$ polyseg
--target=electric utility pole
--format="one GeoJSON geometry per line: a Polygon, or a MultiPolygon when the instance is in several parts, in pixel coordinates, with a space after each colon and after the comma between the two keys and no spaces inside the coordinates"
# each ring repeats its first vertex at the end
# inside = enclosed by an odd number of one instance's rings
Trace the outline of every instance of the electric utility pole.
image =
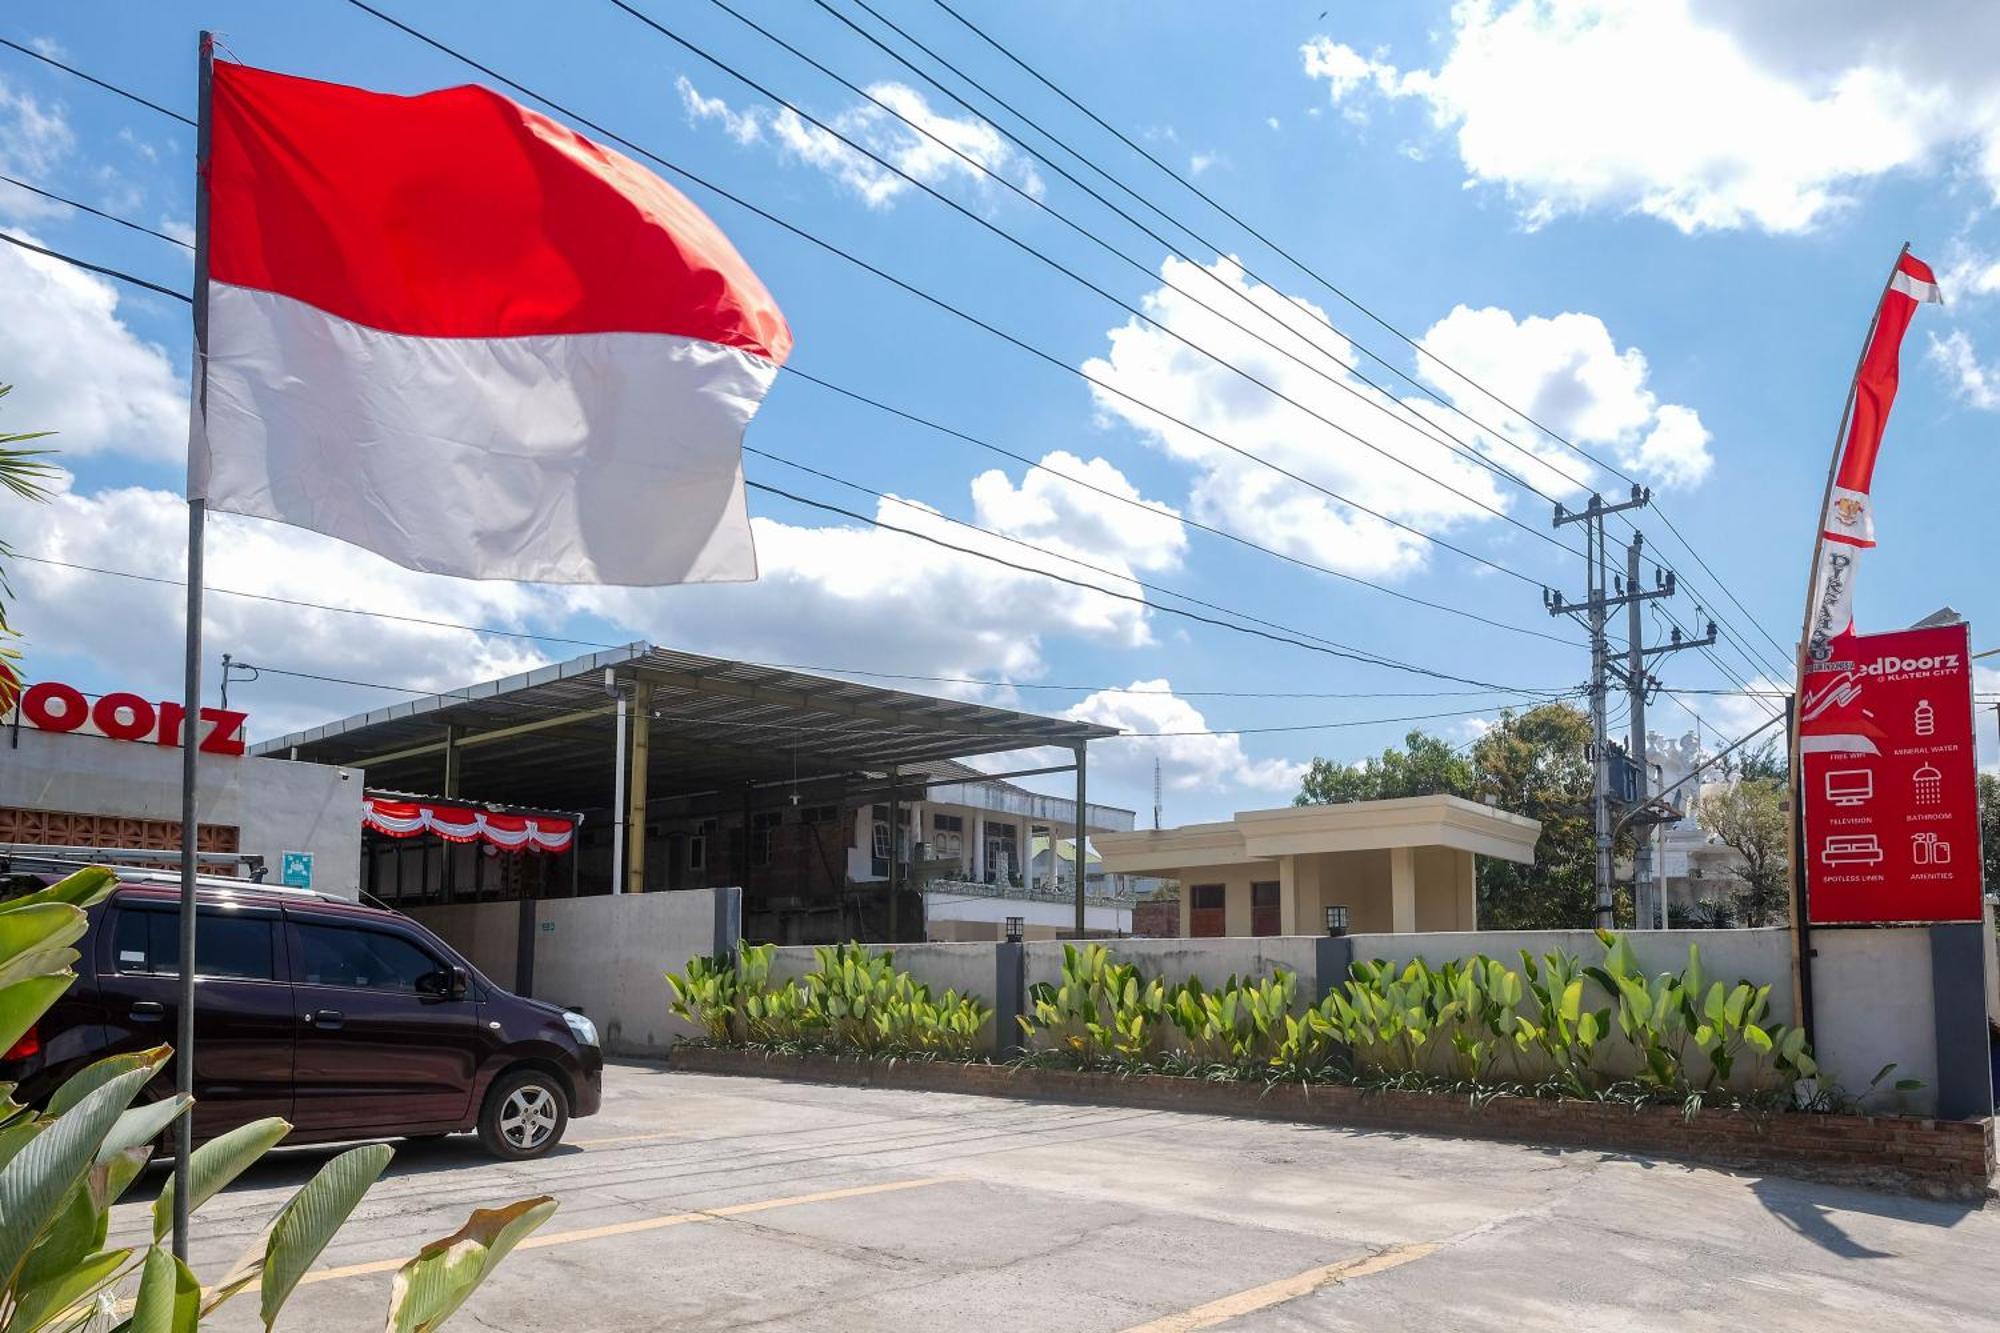
{"type": "MultiPolygon", "coordinates": [[[[1628,545],[1625,579],[1617,590],[1624,598],[1627,611],[1627,655],[1622,677],[1627,689],[1630,706],[1629,758],[1636,767],[1638,788],[1635,803],[1643,808],[1652,798],[1645,708],[1660,682],[1646,668],[1647,658],[1714,644],[1717,640],[1716,622],[1709,620],[1703,638],[1687,639],[1676,625],[1667,642],[1650,647],[1644,645],[1641,618],[1642,603],[1649,597],[1673,595],[1673,573],[1656,569],[1656,592],[1640,597],[1643,535],[1635,530],[1628,545]]],[[[1633,891],[1636,925],[1665,927],[1663,887],[1655,884],[1653,860],[1655,825],[1667,821],[1663,815],[1629,817],[1639,833],[1635,841],[1633,891]]],[[[1695,608],[1697,621],[1703,617],[1699,607],[1695,608]]]]}
{"type": "Polygon", "coordinates": [[[1571,615],[1587,627],[1591,652],[1590,707],[1593,739],[1590,752],[1593,768],[1592,814],[1595,845],[1596,924],[1603,930],[1615,926],[1613,890],[1612,769],[1614,754],[1607,732],[1607,697],[1612,667],[1606,631],[1608,614],[1613,608],[1673,593],[1671,573],[1660,589],[1646,593],[1634,588],[1611,594],[1604,520],[1611,514],[1641,508],[1650,502],[1650,490],[1634,484],[1629,499],[1610,505],[1594,492],[1583,512],[1572,513],[1558,502],[1553,523],[1558,529],[1574,522],[1585,525],[1587,592],[1582,604],[1568,602],[1561,593],[1544,587],[1544,604],[1551,615],[1571,615]]]}

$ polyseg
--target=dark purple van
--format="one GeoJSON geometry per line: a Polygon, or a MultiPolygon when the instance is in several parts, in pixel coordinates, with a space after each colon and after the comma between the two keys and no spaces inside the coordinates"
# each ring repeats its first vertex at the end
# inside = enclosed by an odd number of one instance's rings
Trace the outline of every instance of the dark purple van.
{"type": "MultiPolygon", "coordinates": [[[[475,1130],[489,1152],[515,1160],[541,1156],[559,1142],[570,1118],[593,1115],[601,1102],[602,1059],[594,1026],[586,1017],[500,989],[423,926],[398,913],[312,893],[206,879],[198,889],[194,1135],[201,1141],[259,1117],[282,1116],[294,1125],[288,1144],[388,1136],[427,1137],[475,1130]]],[[[0,1062],[0,1078],[18,1081],[21,1100],[39,1103],[75,1070],[101,1057],[171,1043],[177,1030],[179,915],[177,885],[126,881],[91,912],[74,986],[0,1062]]],[[[171,1065],[156,1092],[172,1092],[171,1065]]]]}

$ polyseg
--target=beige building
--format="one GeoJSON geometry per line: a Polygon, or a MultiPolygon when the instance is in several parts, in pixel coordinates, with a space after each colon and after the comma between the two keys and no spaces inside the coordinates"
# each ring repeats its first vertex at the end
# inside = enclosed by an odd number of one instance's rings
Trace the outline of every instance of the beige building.
{"type": "Polygon", "coordinates": [[[1324,934],[1328,906],[1346,906],[1350,933],[1461,931],[1477,929],[1475,856],[1490,856],[1525,864],[1532,861],[1541,825],[1535,820],[1449,796],[1423,797],[1239,812],[1232,821],[1159,830],[1097,834],[1092,839],[1109,873],[1177,878],[1181,884],[1180,925],[1184,937],[1324,934]]]}

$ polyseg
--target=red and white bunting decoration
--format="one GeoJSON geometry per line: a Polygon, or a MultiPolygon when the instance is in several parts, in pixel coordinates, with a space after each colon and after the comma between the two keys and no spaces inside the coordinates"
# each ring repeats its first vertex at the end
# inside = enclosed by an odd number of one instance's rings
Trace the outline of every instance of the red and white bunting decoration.
{"type": "Polygon", "coordinates": [[[210,157],[205,170],[208,269],[187,494],[216,508],[295,524],[367,548],[409,568],[466,577],[625,585],[751,580],[758,575],[741,469],[741,437],[793,344],[777,304],[718,226],[651,171],[546,117],[476,85],[398,97],[223,62],[213,67],[210,157]]]}
{"type": "Polygon", "coordinates": [[[1899,381],[1900,345],[1919,303],[1943,301],[1932,268],[1905,251],[1885,287],[1874,325],[1852,389],[1852,405],[1839,463],[1825,507],[1812,582],[1807,665],[1827,662],[1833,655],[1832,640],[1853,630],[1853,582],[1860,551],[1875,545],[1871,498],[1872,476],[1899,381]]]}
{"type": "Polygon", "coordinates": [[[431,834],[447,841],[462,843],[483,841],[507,851],[566,852],[574,840],[574,822],[556,817],[507,814],[439,803],[391,801],[367,796],[363,803],[363,827],[389,837],[408,838],[431,834]]]}

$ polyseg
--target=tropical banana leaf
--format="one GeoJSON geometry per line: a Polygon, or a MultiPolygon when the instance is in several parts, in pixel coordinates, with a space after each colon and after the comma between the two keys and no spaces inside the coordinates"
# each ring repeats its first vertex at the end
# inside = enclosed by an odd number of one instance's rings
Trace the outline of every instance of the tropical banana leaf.
{"type": "Polygon", "coordinates": [[[127,1333],[193,1333],[200,1319],[201,1285],[195,1275],[171,1253],[154,1246],[147,1255],[127,1333]]]}
{"type": "Polygon", "coordinates": [[[426,1245],[395,1276],[385,1333],[431,1333],[456,1311],[500,1261],[522,1240],[555,1213],[558,1203],[547,1195],[521,1200],[500,1209],[476,1209],[459,1232],[426,1245]]]}
{"type": "Polygon", "coordinates": [[[89,1094],[74,1108],[35,1137],[0,1172],[0,1286],[11,1286],[33,1246],[62,1210],[72,1189],[84,1178],[104,1140],[153,1071],[142,1067],[121,1075],[89,1094]]]}
{"type": "Polygon", "coordinates": [[[53,975],[31,976],[0,989],[0,1050],[11,1048],[67,990],[75,978],[73,974],[65,970],[53,975]]]}
{"type": "Polygon", "coordinates": [[[113,1056],[94,1062],[70,1077],[52,1095],[46,1107],[46,1114],[53,1116],[65,1113],[89,1093],[119,1075],[141,1067],[158,1069],[170,1055],[170,1047],[158,1046],[144,1051],[113,1056]]]}
{"type": "Polygon", "coordinates": [[[8,1327],[35,1330],[48,1326],[55,1317],[85,1302],[97,1292],[119,1278],[130,1265],[131,1249],[118,1249],[89,1256],[40,1285],[20,1288],[8,1327]]]}
{"type": "Polygon", "coordinates": [[[393,1157],[393,1150],[385,1145],[372,1145],[347,1151],[329,1162],[289,1201],[273,1225],[267,1247],[261,1282],[261,1317],[268,1330],[294,1288],[393,1157]]]}
{"type": "MultiPolygon", "coordinates": [[[[197,1147],[189,1158],[190,1194],[190,1212],[197,1209],[290,1133],[291,1124],[281,1118],[271,1117],[240,1126],[197,1147]]],[[[153,1235],[156,1242],[167,1234],[172,1225],[175,1183],[171,1178],[156,1199],[153,1208],[153,1235]]]]}
{"type": "Polygon", "coordinates": [[[12,900],[6,904],[5,912],[10,913],[49,903],[66,904],[79,908],[88,908],[104,898],[118,883],[115,873],[105,867],[91,866],[78,871],[41,890],[12,900]]]}

